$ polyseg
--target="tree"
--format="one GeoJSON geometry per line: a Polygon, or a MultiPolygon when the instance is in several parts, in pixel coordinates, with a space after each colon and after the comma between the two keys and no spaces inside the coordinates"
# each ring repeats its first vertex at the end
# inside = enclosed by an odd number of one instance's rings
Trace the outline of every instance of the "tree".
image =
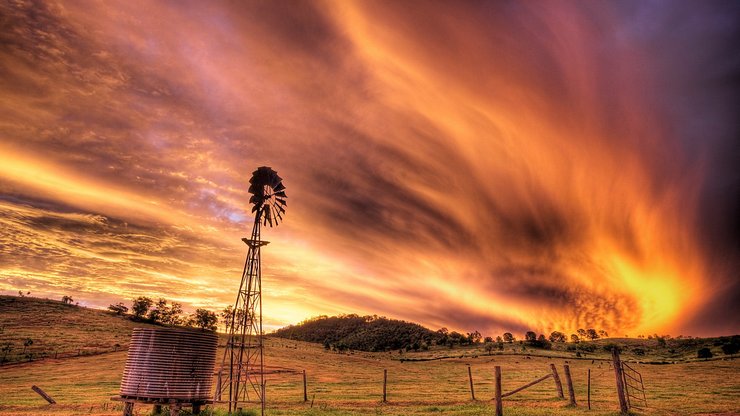
{"type": "Polygon", "coordinates": [[[22,354],[25,354],[26,350],[29,346],[33,345],[34,341],[30,338],[29,338],[24,341],[23,346],[24,346],[22,354]]]}
{"type": "Polygon", "coordinates": [[[188,326],[194,326],[203,330],[216,331],[218,319],[216,313],[208,310],[199,308],[189,317],[188,322],[188,326]]]}
{"type": "Polygon", "coordinates": [[[108,310],[116,314],[117,315],[125,315],[128,311],[128,307],[126,307],[122,302],[118,302],[120,303],[114,305],[114,304],[109,305],[108,310]]]}
{"type": "Polygon", "coordinates": [[[586,339],[587,337],[587,331],[583,329],[578,329],[576,332],[580,339],[586,339]]]}
{"type": "Polygon", "coordinates": [[[482,336],[478,330],[475,331],[471,333],[467,333],[467,336],[469,343],[474,344],[480,343],[481,341],[482,336]]]}
{"type": "Polygon", "coordinates": [[[178,316],[182,313],[182,309],[181,304],[173,302],[169,307],[166,299],[160,298],[155,305],[153,309],[149,310],[148,319],[154,323],[165,325],[178,325],[182,323],[182,319],[178,316]]]}
{"type": "Polygon", "coordinates": [[[448,334],[449,332],[447,328],[443,327],[436,331],[437,337],[436,336],[436,341],[437,345],[444,345],[448,343],[448,334]]]}
{"type": "Polygon", "coordinates": [[[488,336],[484,338],[484,343],[487,342],[492,342],[494,341],[492,337],[488,336]]]}
{"type": "Polygon", "coordinates": [[[598,331],[598,335],[602,338],[608,338],[608,333],[604,330],[602,329],[598,331]]]}
{"type": "Polygon", "coordinates": [[[532,343],[537,340],[537,336],[535,332],[531,331],[527,331],[525,335],[525,341],[529,343],[532,343]]]}
{"type": "Polygon", "coordinates": [[[66,305],[70,305],[74,302],[72,297],[66,295],[62,297],[62,303],[66,305]]]}
{"type": "Polygon", "coordinates": [[[591,328],[586,331],[587,333],[586,337],[591,340],[594,340],[599,338],[599,336],[596,330],[592,328],[591,328]]]}
{"type": "Polygon", "coordinates": [[[133,300],[131,309],[133,314],[135,318],[139,318],[140,319],[147,315],[149,311],[153,304],[153,299],[146,297],[139,297],[133,300]]]}
{"type": "Polygon", "coordinates": [[[231,326],[231,322],[233,315],[233,307],[230,305],[225,308],[224,308],[220,314],[221,317],[227,330],[231,326]]]}
{"type": "Polygon", "coordinates": [[[536,341],[532,344],[536,347],[547,349],[551,349],[551,343],[545,338],[544,334],[540,334],[536,341]]]}
{"type": "Polygon", "coordinates": [[[11,342],[7,342],[2,348],[3,357],[0,361],[0,365],[6,362],[7,360],[8,362],[7,357],[11,351],[12,351],[13,347],[11,342]]]}
{"type": "Polygon", "coordinates": [[[490,341],[486,341],[484,344],[484,348],[488,355],[491,355],[493,350],[495,347],[494,343],[490,341]]]}
{"type": "Polygon", "coordinates": [[[732,355],[737,353],[740,349],[740,343],[736,342],[735,343],[734,340],[730,342],[722,345],[721,348],[724,354],[728,355],[732,355]]]}
{"type": "Polygon", "coordinates": [[[575,343],[579,343],[580,341],[580,340],[579,336],[575,334],[571,334],[570,336],[571,342],[575,343]]]}
{"type": "Polygon", "coordinates": [[[503,339],[505,342],[512,343],[515,339],[513,335],[511,333],[507,332],[503,334],[503,339]]]}
{"type": "Polygon", "coordinates": [[[496,342],[498,343],[502,343],[503,341],[502,337],[501,336],[497,336],[496,338],[496,342]]]}
{"type": "Polygon", "coordinates": [[[708,359],[713,357],[713,355],[710,349],[706,347],[702,348],[697,351],[697,357],[700,358],[708,359]]]}
{"type": "Polygon", "coordinates": [[[565,342],[567,338],[565,334],[558,331],[554,331],[550,334],[549,339],[549,341],[554,343],[555,342],[565,342]]]}

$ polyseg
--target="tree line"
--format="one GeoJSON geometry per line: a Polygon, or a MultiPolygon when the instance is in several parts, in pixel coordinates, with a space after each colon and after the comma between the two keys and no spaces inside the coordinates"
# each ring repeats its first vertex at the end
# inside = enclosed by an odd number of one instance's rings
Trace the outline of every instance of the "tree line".
{"type": "Polygon", "coordinates": [[[187,315],[183,314],[182,304],[175,302],[168,302],[165,298],[160,298],[156,301],[148,297],[143,296],[133,299],[130,309],[123,302],[109,305],[108,310],[118,315],[125,316],[129,316],[132,320],[160,325],[193,327],[211,331],[217,331],[218,316],[213,312],[206,309],[198,308],[194,313],[187,315]]]}
{"type": "MultiPolygon", "coordinates": [[[[382,351],[394,350],[407,351],[427,350],[430,346],[443,346],[450,347],[483,344],[485,349],[490,353],[495,349],[503,350],[505,343],[513,343],[517,338],[509,331],[495,338],[489,336],[484,338],[478,330],[462,333],[444,328],[434,331],[417,324],[376,316],[362,316],[351,314],[331,317],[323,316],[312,318],[295,325],[290,325],[276,331],[273,335],[284,338],[324,344],[325,348],[342,352],[347,350],[382,351]]],[[[534,348],[551,348],[552,343],[569,341],[577,343],[583,340],[591,340],[608,337],[607,331],[591,329],[580,329],[569,337],[564,332],[554,331],[548,336],[542,334],[538,335],[533,331],[527,331],[521,342],[534,348]]]]}

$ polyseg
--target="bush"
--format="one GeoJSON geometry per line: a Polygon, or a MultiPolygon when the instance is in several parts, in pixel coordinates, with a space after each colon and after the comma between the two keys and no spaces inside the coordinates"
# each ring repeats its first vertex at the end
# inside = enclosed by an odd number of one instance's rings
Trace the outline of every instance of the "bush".
{"type": "Polygon", "coordinates": [[[123,303],[119,303],[117,304],[111,304],[108,308],[108,310],[116,314],[117,315],[125,315],[128,311],[128,307],[126,307],[123,303]]]}
{"type": "Polygon", "coordinates": [[[617,344],[613,343],[608,343],[602,347],[606,351],[610,352],[614,350],[615,348],[619,353],[621,350],[621,349],[617,344]]]}
{"type": "Polygon", "coordinates": [[[702,358],[706,359],[714,357],[710,349],[706,347],[703,348],[699,349],[697,353],[697,357],[701,359],[702,358]]]}
{"type": "Polygon", "coordinates": [[[634,354],[640,356],[644,356],[646,352],[643,348],[634,348],[633,351],[634,354]]]}
{"type": "Polygon", "coordinates": [[[724,354],[729,355],[736,354],[739,350],[740,352],[740,343],[736,343],[730,342],[731,343],[723,344],[721,348],[724,354]]]}
{"type": "Polygon", "coordinates": [[[595,345],[588,343],[580,343],[577,345],[577,349],[581,351],[589,352],[593,352],[597,349],[596,345],[595,345]]]}

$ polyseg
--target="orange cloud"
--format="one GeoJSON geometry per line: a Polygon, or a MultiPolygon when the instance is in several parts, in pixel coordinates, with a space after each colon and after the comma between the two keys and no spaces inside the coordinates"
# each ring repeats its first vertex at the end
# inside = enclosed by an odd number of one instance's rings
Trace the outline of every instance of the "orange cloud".
{"type": "Polygon", "coordinates": [[[147,293],[195,306],[222,307],[232,302],[246,249],[238,239],[249,229],[248,175],[257,165],[272,165],[285,180],[290,198],[286,223],[263,234],[271,243],[264,252],[266,326],[275,328],[316,314],[377,313],[440,327],[487,332],[596,328],[615,333],[689,332],[698,333],[737,332],[738,259],[731,215],[737,205],[732,140],[736,131],[730,99],[707,66],[729,78],[738,67],[723,58],[730,30],[718,22],[730,12],[713,3],[691,11],[654,5],[556,4],[533,8],[525,4],[432,4],[347,2],[234,5],[217,2],[205,4],[47,4],[33,11],[21,4],[1,6],[11,22],[2,37],[3,80],[0,98],[0,182],[3,231],[0,291],[13,292],[24,287],[51,296],[71,294],[99,306],[147,293]],[[697,25],[675,26],[693,17],[697,25]]]}

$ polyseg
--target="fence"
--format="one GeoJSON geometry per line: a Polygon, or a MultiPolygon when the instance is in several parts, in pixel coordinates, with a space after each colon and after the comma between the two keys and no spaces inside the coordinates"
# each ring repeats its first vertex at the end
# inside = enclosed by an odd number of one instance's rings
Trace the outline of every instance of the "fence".
{"type": "Polygon", "coordinates": [[[0,353],[0,366],[17,364],[26,362],[41,361],[48,359],[58,359],[82,356],[90,356],[127,350],[127,345],[119,346],[92,348],[88,347],[71,350],[59,350],[43,346],[16,347],[12,350],[0,353]]]}
{"type": "Polygon", "coordinates": [[[641,373],[636,370],[625,362],[622,362],[622,373],[624,381],[626,399],[628,407],[643,408],[647,407],[646,395],[641,373]]]}

